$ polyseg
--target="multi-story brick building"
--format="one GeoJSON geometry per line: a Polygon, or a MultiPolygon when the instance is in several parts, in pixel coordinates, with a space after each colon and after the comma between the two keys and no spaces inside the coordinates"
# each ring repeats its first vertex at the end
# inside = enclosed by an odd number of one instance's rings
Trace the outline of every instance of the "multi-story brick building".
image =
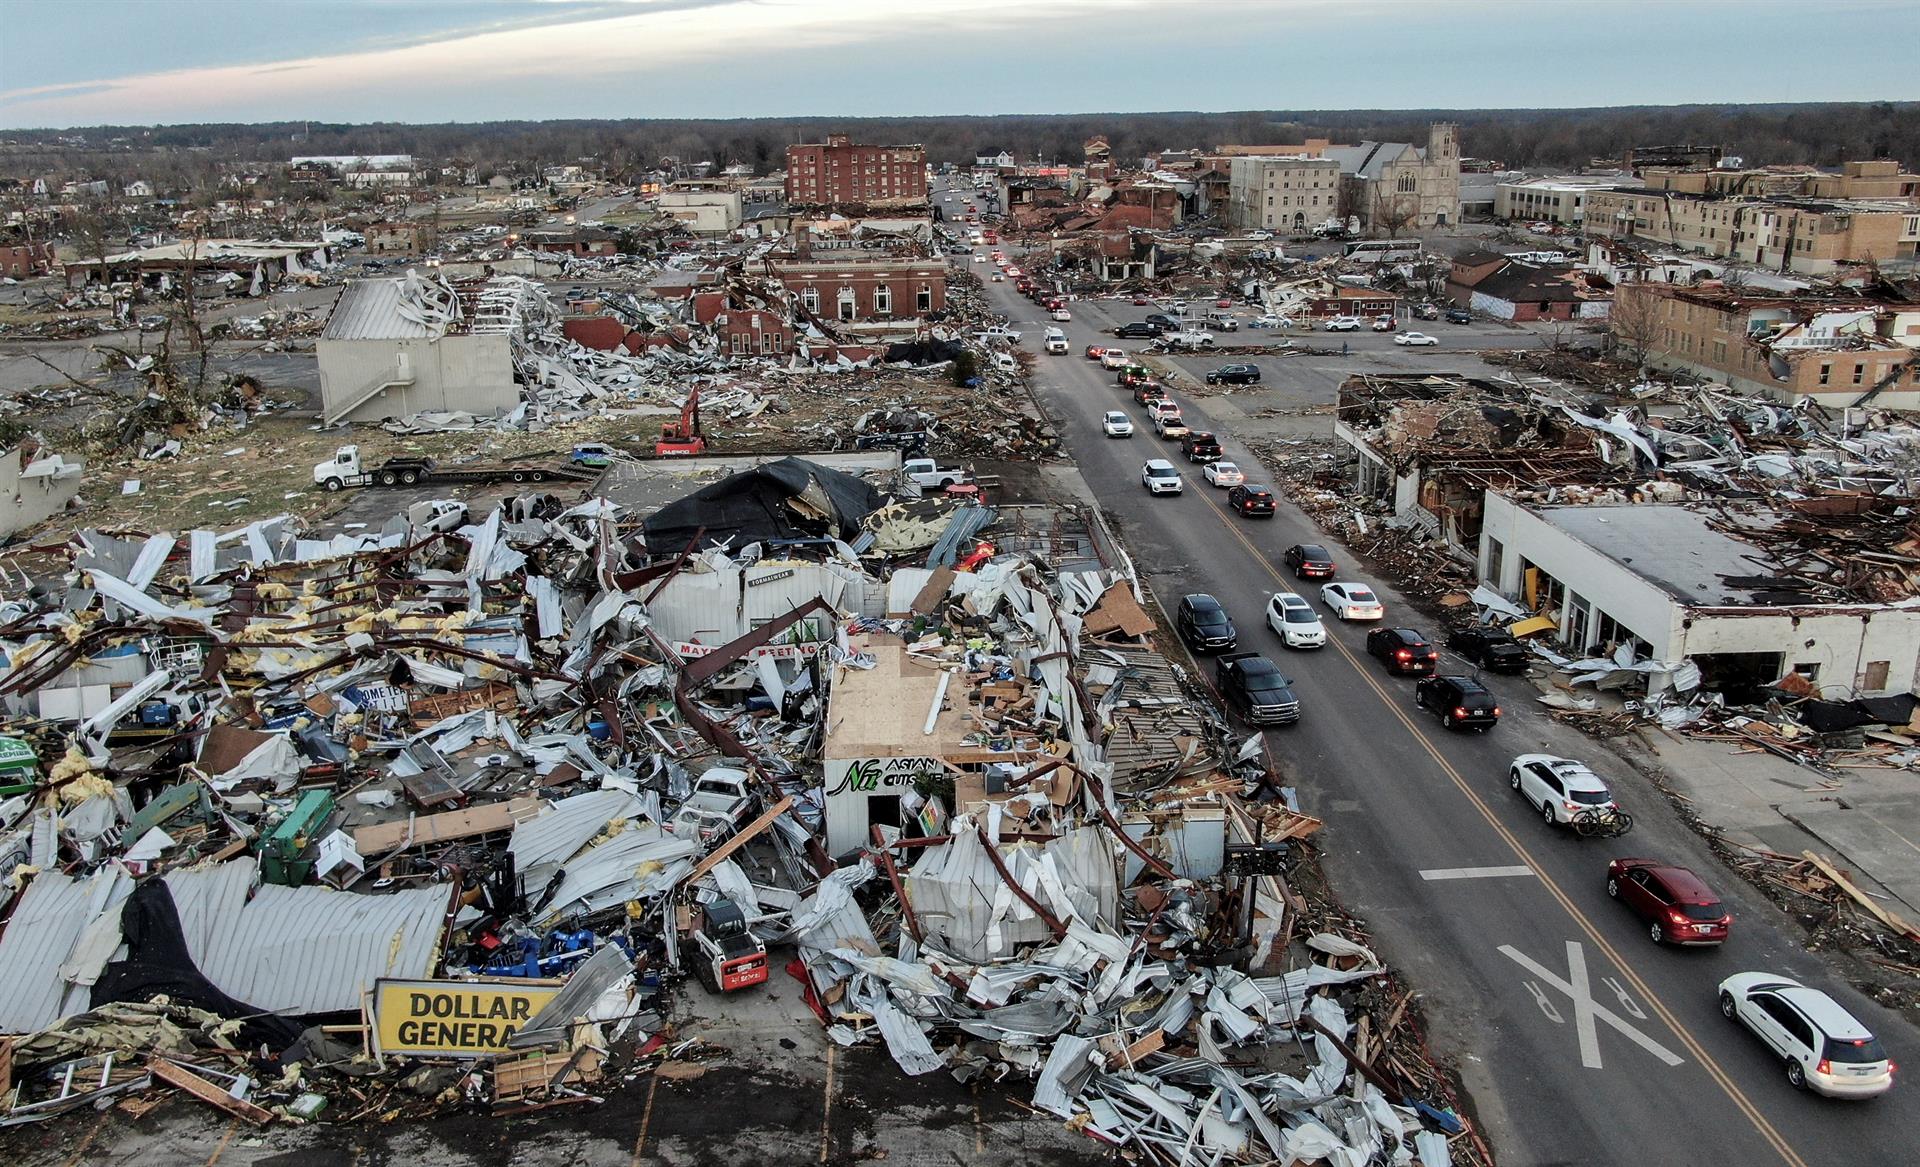
{"type": "Polygon", "coordinates": [[[737,356],[764,355],[783,355],[791,351],[793,344],[793,328],[784,310],[767,303],[754,303],[732,297],[723,290],[697,292],[693,299],[695,322],[714,326],[722,354],[737,356]]]}
{"type": "Polygon", "coordinates": [[[1644,352],[1646,362],[1657,367],[1682,369],[1790,403],[1812,400],[1836,409],[1869,402],[1877,408],[1920,410],[1920,306],[1859,297],[1755,295],[1746,290],[1721,287],[1692,288],[1660,283],[1623,284],[1615,293],[1611,327],[1616,344],[1644,352]]]}
{"type": "Polygon", "coordinates": [[[1337,214],[1341,181],[1340,166],[1335,160],[1311,157],[1237,156],[1228,159],[1227,221],[1235,228],[1303,231],[1337,214]]]}
{"type": "Polygon", "coordinates": [[[766,275],[786,288],[807,311],[817,316],[846,323],[907,320],[945,311],[946,269],[942,262],[911,257],[881,257],[866,258],[798,259],[770,258],[764,262],[766,275]]]}
{"type": "Polygon", "coordinates": [[[854,144],[847,134],[832,134],[825,143],[792,145],[787,148],[786,196],[790,203],[814,206],[926,203],[928,194],[925,151],[919,144],[878,146],[854,144]]]}
{"type": "Polygon", "coordinates": [[[41,242],[19,242],[15,243],[0,243],[0,275],[18,279],[51,273],[54,256],[51,245],[41,242]]]}
{"type": "Polygon", "coordinates": [[[1920,258],[1920,204],[1891,200],[1788,198],[1745,199],[1709,196],[1640,187],[1594,190],[1588,194],[1584,226],[1588,234],[1653,243],[1794,273],[1824,276],[1847,264],[1920,258]]]}

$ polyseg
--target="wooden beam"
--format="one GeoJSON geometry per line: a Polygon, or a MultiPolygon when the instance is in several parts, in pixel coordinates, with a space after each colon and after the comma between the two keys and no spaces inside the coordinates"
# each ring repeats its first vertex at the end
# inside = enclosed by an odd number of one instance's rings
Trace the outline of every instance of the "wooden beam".
{"type": "Polygon", "coordinates": [[[701,860],[691,871],[683,882],[689,886],[751,839],[763,831],[793,804],[793,796],[786,796],[701,860]]]}
{"type": "Polygon", "coordinates": [[[240,1119],[255,1125],[265,1125],[273,1120],[272,1112],[233,1096],[210,1080],[177,1063],[155,1056],[148,1061],[147,1070],[154,1078],[184,1091],[240,1119]]]}
{"type": "Polygon", "coordinates": [[[1900,916],[1882,907],[1827,860],[1811,851],[1803,851],[1802,856],[1850,897],[1891,930],[1911,940],[1920,941],[1920,930],[1900,916]]]}

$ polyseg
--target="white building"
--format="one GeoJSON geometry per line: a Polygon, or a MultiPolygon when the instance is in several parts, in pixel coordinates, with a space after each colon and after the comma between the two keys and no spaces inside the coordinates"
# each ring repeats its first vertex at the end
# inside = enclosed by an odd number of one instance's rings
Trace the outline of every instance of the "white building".
{"type": "Polygon", "coordinates": [[[658,206],[661,212],[684,223],[693,233],[705,235],[724,235],[738,229],[743,221],[743,197],[740,191],[691,190],[687,191],[664,191],[658,197],[658,206]]]}
{"type": "Polygon", "coordinates": [[[1498,183],[1495,189],[1494,216],[1505,219],[1522,219],[1576,225],[1584,222],[1587,193],[1595,188],[1618,186],[1623,180],[1619,175],[1545,177],[1498,183]]]}
{"type": "Polygon", "coordinates": [[[323,423],[328,424],[347,418],[366,421],[403,417],[426,411],[463,411],[485,416],[504,414],[520,403],[521,395],[515,380],[509,331],[475,329],[449,288],[411,275],[405,278],[350,281],[343,292],[316,347],[321,382],[323,423]]]}
{"type": "Polygon", "coordinates": [[[1774,575],[1760,546],[1732,537],[1708,523],[1706,515],[1683,506],[1654,504],[1526,508],[1491,490],[1485,503],[1478,567],[1485,584],[1556,621],[1560,638],[1576,652],[1633,641],[1638,659],[1676,663],[1690,660],[1702,670],[1702,687],[1764,684],[1791,672],[1802,673],[1829,699],[1920,690],[1920,606],[1761,603],[1741,581],[1774,575]]]}

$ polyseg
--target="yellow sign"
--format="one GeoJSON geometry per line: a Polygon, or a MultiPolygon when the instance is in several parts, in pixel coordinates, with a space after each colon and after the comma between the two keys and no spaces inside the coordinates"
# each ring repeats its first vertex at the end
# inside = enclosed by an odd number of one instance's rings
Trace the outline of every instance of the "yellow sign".
{"type": "Polygon", "coordinates": [[[380,979],[376,982],[374,1008],[376,1046],[380,1052],[446,1056],[489,1056],[508,1052],[507,1040],[560,991],[561,985],[526,981],[425,981],[380,979]]]}

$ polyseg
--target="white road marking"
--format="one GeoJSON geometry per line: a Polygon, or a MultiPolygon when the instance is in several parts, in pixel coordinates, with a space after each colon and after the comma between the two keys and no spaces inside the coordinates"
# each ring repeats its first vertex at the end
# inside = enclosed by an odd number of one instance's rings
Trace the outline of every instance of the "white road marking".
{"type": "Polygon", "coordinates": [[[1647,1015],[1632,998],[1624,987],[1616,978],[1607,977],[1602,980],[1613,992],[1625,1011],[1640,1020],[1647,1020],[1647,1015]]]}
{"type": "Polygon", "coordinates": [[[1536,1003],[1541,1010],[1549,1019],[1557,1024],[1564,1024],[1564,1017],[1536,982],[1524,980],[1523,985],[1535,999],[1536,1003]]]}
{"type": "Polygon", "coordinates": [[[1419,874],[1423,880],[1433,881],[1443,880],[1530,876],[1534,874],[1530,867],[1523,865],[1498,866],[1432,869],[1421,870],[1419,874]]]}
{"type": "MultiPolygon", "coordinates": [[[[1683,1059],[1593,999],[1582,944],[1567,940],[1568,977],[1564,979],[1510,945],[1502,945],[1498,950],[1550,986],[1568,996],[1573,1006],[1583,1067],[1598,1069],[1602,1064],[1595,1021],[1603,1022],[1669,1066],[1682,1064],[1683,1059]]],[[[1529,982],[1522,982],[1538,999],[1541,991],[1529,982]]],[[[1641,1013],[1632,1003],[1622,1000],[1636,1014],[1641,1013]]]]}

